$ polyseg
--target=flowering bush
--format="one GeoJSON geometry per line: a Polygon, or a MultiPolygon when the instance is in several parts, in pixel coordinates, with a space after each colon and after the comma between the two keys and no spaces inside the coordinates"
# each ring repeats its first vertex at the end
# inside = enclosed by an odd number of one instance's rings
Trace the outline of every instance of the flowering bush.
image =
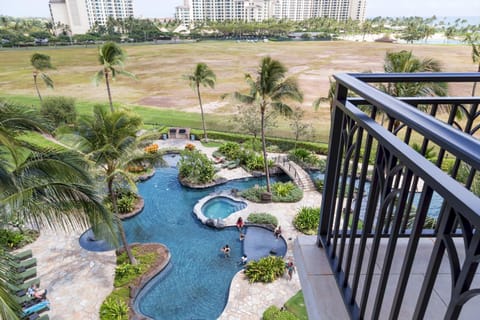
{"type": "Polygon", "coordinates": [[[144,148],[144,150],[145,152],[153,154],[153,153],[157,153],[159,148],[157,144],[152,144],[144,148]]]}
{"type": "Polygon", "coordinates": [[[185,150],[187,150],[191,151],[195,150],[195,145],[190,143],[189,143],[185,146],[185,150]]]}

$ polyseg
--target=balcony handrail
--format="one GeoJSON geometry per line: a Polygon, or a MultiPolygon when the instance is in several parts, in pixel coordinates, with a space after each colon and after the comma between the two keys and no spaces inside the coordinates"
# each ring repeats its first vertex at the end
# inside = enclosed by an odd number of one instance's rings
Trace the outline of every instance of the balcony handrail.
{"type": "MultiPolygon", "coordinates": [[[[440,97],[436,96],[434,97],[398,97],[396,98],[407,103],[415,105],[422,104],[475,104],[480,103],[480,97],[470,97],[472,96],[464,97],[440,97]]],[[[348,100],[355,105],[359,105],[367,103],[366,99],[356,97],[352,97],[348,100]]]]}
{"type": "Polygon", "coordinates": [[[467,298],[478,296],[480,292],[472,287],[473,277],[478,268],[477,253],[480,249],[480,199],[477,188],[480,169],[480,141],[472,136],[478,131],[479,109],[480,98],[408,97],[393,97],[363,81],[380,82],[437,82],[441,81],[458,82],[480,81],[480,74],[404,74],[360,75],[340,74],[335,76],[337,86],[333,109],[329,148],[317,240],[319,245],[323,247],[348,312],[352,319],[381,318],[397,319],[401,313],[415,319],[424,318],[440,274],[441,260],[448,259],[452,281],[450,300],[445,303],[445,318],[457,319],[467,298]],[[426,264],[420,267],[417,263],[417,250],[423,244],[419,241],[426,236],[435,239],[426,264]],[[406,297],[413,291],[419,298],[412,313],[404,308],[406,297]],[[420,290],[409,288],[414,270],[416,274],[424,274],[420,290]],[[445,122],[436,118],[443,102],[451,109],[445,122]],[[454,119],[460,108],[465,112],[466,120],[462,125],[454,119]],[[399,250],[398,238],[408,236],[406,250],[399,250]],[[433,227],[427,223],[427,218],[436,218],[438,223],[433,227]],[[462,235],[463,243],[454,243],[453,238],[462,235]],[[395,293],[392,300],[384,299],[387,292],[395,293]],[[432,154],[429,148],[439,148],[438,156],[432,154]],[[384,114],[381,124],[377,119],[379,114],[384,114]],[[373,166],[372,174],[369,178],[369,166],[373,166]],[[377,278],[376,269],[381,267],[381,272],[377,278]],[[415,108],[423,103],[428,108],[415,108]],[[466,257],[461,261],[461,249],[466,257]]]}
{"type": "MultiPolygon", "coordinates": [[[[348,102],[345,106],[339,106],[343,111],[356,121],[358,125],[366,130],[383,145],[387,145],[392,152],[414,172],[417,176],[421,177],[424,181],[443,197],[448,199],[462,214],[478,228],[480,228],[480,215],[478,211],[480,207],[480,198],[464,187],[457,181],[448,175],[439,168],[426,159],[420,153],[411,151],[410,147],[367,115],[352,104],[348,102]]],[[[480,142],[478,142],[478,149],[474,150],[480,150],[480,142]]]]}
{"type": "MultiPolygon", "coordinates": [[[[429,116],[423,112],[411,106],[405,102],[399,100],[374,88],[366,83],[349,74],[338,74],[333,77],[345,87],[351,90],[382,111],[400,121],[409,124],[409,127],[420,133],[426,138],[440,145],[460,159],[472,166],[477,170],[480,170],[480,153],[476,150],[480,150],[480,142],[471,136],[464,134],[459,134],[458,130],[448,125],[429,116]]],[[[450,78],[458,79],[450,74],[444,74],[445,79],[450,78]]],[[[419,77],[415,77],[415,74],[407,74],[412,78],[416,80],[424,78],[419,77]]],[[[480,77],[478,74],[476,77],[469,76],[480,81],[480,77]]],[[[390,79],[384,75],[382,77],[378,76],[378,78],[385,79],[390,79]]],[[[437,81],[444,81],[442,77],[436,77],[443,80],[437,81]]],[[[394,80],[399,77],[392,76],[394,80]]]]}
{"type": "Polygon", "coordinates": [[[413,82],[480,82],[480,73],[477,72],[463,73],[429,72],[418,72],[416,73],[347,73],[351,76],[364,82],[376,83],[383,82],[388,82],[392,83],[397,82],[402,82],[406,83],[413,82]]]}

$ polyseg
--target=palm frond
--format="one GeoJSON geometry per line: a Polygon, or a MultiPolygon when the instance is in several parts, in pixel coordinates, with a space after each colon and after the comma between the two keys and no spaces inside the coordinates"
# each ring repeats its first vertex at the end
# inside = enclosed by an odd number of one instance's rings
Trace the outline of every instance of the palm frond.
{"type": "Polygon", "coordinates": [[[52,79],[46,74],[45,73],[41,73],[41,77],[47,87],[52,88],[54,88],[54,83],[52,79]]]}

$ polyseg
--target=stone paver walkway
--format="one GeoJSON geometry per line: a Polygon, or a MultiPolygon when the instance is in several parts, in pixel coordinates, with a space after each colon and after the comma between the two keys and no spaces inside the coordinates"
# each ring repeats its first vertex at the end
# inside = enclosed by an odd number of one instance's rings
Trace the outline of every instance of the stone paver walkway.
{"type": "MultiPolygon", "coordinates": [[[[48,298],[51,303],[51,309],[48,314],[52,320],[63,320],[71,319],[94,320],[99,319],[99,311],[100,305],[113,288],[113,281],[115,265],[115,255],[113,251],[100,253],[86,251],[79,246],[78,239],[81,233],[77,232],[70,233],[49,231],[42,231],[41,235],[37,241],[24,249],[31,249],[38,261],[37,272],[41,280],[41,286],[48,289],[48,298]]],[[[271,305],[281,306],[301,288],[297,273],[289,282],[286,276],[270,284],[249,284],[243,273],[239,272],[232,281],[228,303],[220,319],[231,320],[261,319],[263,311],[271,305]]],[[[227,222],[233,225],[239,215],[245,218],[252,212],[268,212],[276,215],[282,228],[282,235],[287,241],[288,247],[287,258],[292,258],[293,241],[299,233],[293,228],[291,221],[300,208],[304,206],[320,206],[321,195],[317,192],[304,192],[304,197],[301,202],[285,204],[272,203],[266,204],[249,203],[247,209],[241,211],[230,217],[227,222]]],[[[216,148],[204,148],[199,141],[191,141],[179,139],[158,140],[160,148],[164,147],[183,149],[187,143],[193,143],[200,150],[211,157],[212,153],[216,148]]],[[[232,170],[224,169],[218,174],[228,179],[236,179],[250,175],[240,167],[232,170]]]]}
{"type": "Polygon", "coordinates": [[[80,233],[76,232],[67,233],[59,231],[44,230],[36,241],[23,249],[31,249],[35,258],[37,258],[37,275],[41,281],[41,287],[48,290],[47,297],[51,304],[51,310],[47,312],[51,320],[68,320],[72,319],[93,320],[99,319],[100,304],[113,289],[113,281],[116,257],[114,251],[97,253],[88,251],[81,248],[78,241],[80,233]]]}

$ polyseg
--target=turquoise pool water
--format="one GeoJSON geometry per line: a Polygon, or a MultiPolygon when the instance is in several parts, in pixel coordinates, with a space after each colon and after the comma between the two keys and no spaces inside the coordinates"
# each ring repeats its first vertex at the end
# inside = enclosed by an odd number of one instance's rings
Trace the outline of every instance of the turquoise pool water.
{"type": "MultiPolygon", "coordinates": [[[[429,207],[428,212],[428,216],[435,218],[439,216],[443,203],[443,199],[437,192],[433,192],[432,198],[429,207]]],[[[368,194],[370,189],[370,183],[366,181],[365,186],[364,197],[364,201],[362,201],[362,212],[366,210],[365,206],[366,206],[368,194]]],[[[315,179],[324,180],[325,174],[321,172],[317,171],[310,172],[310,178],[315,179]]],[[[420,193],[415,193],[413,200],[413,204],[415,207],[418,205],[420,198],[420,193]]],[[[355,180],[355,185],[358,185],[359,181],[355,180]]],[[[361,218],[363,215],[361,213],[361,218]]]]}
{"type": "Polygon", "coordinates": [[[232,213],[239,211],[243,209],[247,206],[245,202],[241,201],[236,201],[232,199],[225,197],[219,196],[209,200],[203,205],[201,210],[205,217],[216,219],[218,218],[223,219],[227,218],[232,213]]]}
{"type": "MultiPolygon", "coordinates": [[[[178,183],[178,171],[175,167],[157,168],[156,175],[149,180],[138,185],[139,191],[145,201],[145,207],[142,214],[123,222],[129,242],[159,242],[165,244],[171,251],[171,264],[166,271],[156,278],[143,290],[137,302],[138,309],[146,315],[155,319],[216,319],[221,313],[225,306],[232,277],[241,269],[238,263],[242,254],[242,247],[236,228],[228,228],[219,230],[205,226],[199,222],[192,212],[194,204],[201,198],[213,192],[235,188],[241,190],[257,184],[264,185],[264,179],[250,179],[233,181],[223,185],[203,190],[186,189],[178,183]],[[230,258],[225,258],[219,249],[227,243],[232,249],[230,258]]],[[[174,165],[175,161],[169,157],[170,164],[174,165]]],[[[288,180],[287,176],[281,180],[288,180]]]]}

